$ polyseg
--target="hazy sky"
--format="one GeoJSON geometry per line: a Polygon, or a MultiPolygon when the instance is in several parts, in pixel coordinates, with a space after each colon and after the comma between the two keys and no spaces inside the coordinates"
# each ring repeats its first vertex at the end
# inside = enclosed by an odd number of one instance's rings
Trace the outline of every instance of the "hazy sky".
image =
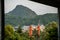
{"type": "Polygon", "coordinates": [[[46,5],[34,2],[27,0],[5,0],[5,13],[7,13],[11,11],[18,5],[23,5],[29,8],[35,12],[36,12],[37,15],[41,15],[47,13],[58,13],[58,8],[46,5]]]}

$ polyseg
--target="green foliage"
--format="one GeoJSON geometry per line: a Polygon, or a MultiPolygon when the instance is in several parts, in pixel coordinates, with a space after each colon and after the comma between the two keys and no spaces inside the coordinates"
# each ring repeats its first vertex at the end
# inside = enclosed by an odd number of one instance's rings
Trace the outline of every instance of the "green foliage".
{"type": "Polygon", "coordinates": [[[58,27],[57,23],[53,21],[54,22],[51,22],[47,24],[44,32],[42,32],[43,34],[42,35],[44,36],[41,36],[45,39],[42,40],[58,40],[58,27]]]}
{"type": "Polygon", "coordinates": [[[5,28],[5,39],[9,39],[14,40],[15,36],[14,38],[14,30],[12,26],[10,25],[6,25],[5,28]]]}
{"type": "Polygon", "coordinates": [[[5,36],[4,40],[29,40],[30,39],[27,31],[23,33],[21,27],[20,29],[20,25],[15,33],[14,29],[12,25],[6,25],[5,28],[5,36]]]}
{"type": "Polygon", "coordinates": [[[20,24],[17,30],[18,33],[22,33],[22,28],[21,30],[20,24]]]}
{"type": "Polygon", "coordinates": [[[45,25],[48,24],[49,22],[55,21],[58,22],[59,19],[58,19],[58,14],[54,14],[54,13],[48,13],[48,14],[44,14],[44,15],[37,15],[35,16],[33,15],[33,12],[32,15],[31,14],[30,15],[26,14],[26,15],[24,14],[24,16],[22,14],[24,13],[21,13],[21,15],[20,15],[20,13],[19,14],[14,14],[14,15],[12,15],[13,13],[11,13],[11,14],[9,13],[9,15],[8,14],[5,14],[5,24],[8,24],[8,23],[14,26],[16,26],[16,25],[20,24],[20,27],[21,25],[31,25],[31,24],[37,25],[39,21],[39,19],[41,24],[44,24],[45,25]],[[26,18],[29,17],[31,15],[31,16],[34,16],[34,18],[31,17],[31,18],[26,18]],[[24,18],[20,17],[22,15],[24,18]],[[14,16],[14,15],[18,15],[18,16],[14,16]],[[25,16],[28,15],[27,17],[25,17],[25,16]],[[10,17],[9,15],[11,15],[10,17]],[[11,16],[13,16],[12,18],[11,16]]]}
{"type": "MultiPolygon", "coordinates": [[[[6,25],[5,28],[5,40],[30,40],[30,38],[28,34],[28,31],[24,32],[22,32],[21,26],[18,26],[18,28],[16,32],[15,33],[14,29],[12,25],[6,25]]],[[[46,25],[44,31],[40,31],[40,40],[58,40],[58,23],[54,21],[51,22],[47,24],[46,25]]],[[[31,40],[33,40],[38,39],[37,30],[35,30],[34,29],[33,34],[31,38],[31,40]]]]}
{"type": "Polygon", "coordinates": [[[15,32],[14,36],[15,34],[15,40],[22,40],[22,37],[19,35],[20,34],[15,32]]]}
{"type": "Polygon", "coordinates": [[[14,34],[14,30],[12,26],[10,25],[6,25],[5,28],[5,35],[7,35],[14,34]]]}
{"type": "Polygon", "coordinates": [[[33,34],[33,36],[36,36],[37,35],[37,31],[38,30],[34,29],[33,34]]]}
{"type": "Polygon", "coordinates": [[[9,25],[6,25],[5,28],[5,39],[3,40],[22,40],[22,39],[19,34],[14,31],[13,26],[9,25]]]}

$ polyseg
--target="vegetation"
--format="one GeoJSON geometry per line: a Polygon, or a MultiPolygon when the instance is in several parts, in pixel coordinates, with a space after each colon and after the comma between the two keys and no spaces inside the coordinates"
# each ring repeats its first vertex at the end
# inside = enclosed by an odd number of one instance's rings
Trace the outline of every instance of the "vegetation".
{"type": "Polygon", "coordinates": [[[58,32],[57,34],[58,30],[57,32],[58,28],[58,20],[59,22],[58,18],[58,14],[56,13],[57,14],[53,13],[49,13],[42,15],[37,15],[35,12],[28,8],[21,5],[17,5],[19,6],[16,6],[16,8],[8,13],[5,14],[5,31],[4,29],[5,33],[5,36],[4,34],[5,38],[4,40],[31,40],[29,39],[34,40],[58,40],[58,37],[57,39],[58,36],[58,32]],[[32,25],[30,24],[38,25],[38,23],[46,25],[45,26],[45,27],[44,31],[40,31],[40,36],[37,35],[37,31],[35,30],[34,29],[33,34],[31,38],[29,36],[28,31],[24,32],[22,32],[22,28],[21,30],[22,26],[27,25],[32,25]],[[15,31],[14,27],[18,25],[18,24],[21,25],[17,27],[19,28],[15,31]],[[40,22],[39,23],[39,21],[40,21],[40,22]],[[13,26],[12,27],[12,25],[13,25],[13,26]]]}
{"type": "MultiPolygon", "coordinates": [[[[30,40],[30,38],[27,31],[26,32],[22,32],[22,30],[20,26],[18,28],[15,32],[14,29],[12,25],[6,25],[5,28],[5,39],[3,40],[30,40]]],[[[44,31],[40,31],[40,40],[58,40],[58,35],[57,30],[58,32],[58,26],[57,22],[53,21],[53,22],[48,23],[45,27],[44,31]]],[[[33,40],[38,39],[38,35],[36,33],[37,31],[35,29],[31,38],[31,40],[33,40]]]]}
{"type": "MultiPolygon", "coordinates": [[[[19,17],[22,15],[17,14],[20,16],[16,16],[12,15],[10,16],[6,14],[5,17],[5,24],[8,25],[6,24],[11,24],[11,25],[15,26],[19,24],[21,25],[19,26],[26,25],[31,25],[32,24],[37,25],[38,23],[39,22],[40,24],[44,24],[45,25],[49,23],[50,22],[54,21],[58,22],[58,15],[53,13],[49,13],[51,14],[38,15],[33,18],[32,17],[30,18],[25,18],[19,17]],[[14,17],[11,17],[12,16],[14,17]],[[40,23],[39,21],[40,20],[40,23]],[[47,20],[47,21],[46,22],[46,20],[47,20]]],[[[35,16],[33,14],[30,16],[35,16]]],[[[24,16],[23,15],[23,17],[24,17],[24,16]]],[[[28,17],[28,16],[27,15],[27,17],[28,17]]]]}
{"type": "Polygon", "coordinates": [[[42,35],[41,40],[58,40],[58,24],[57,23],[53,21],[53,22],[48,23],[45,28],[44,32],[41,32],[41,37],[42,35]]]}
{"type": "Polygon", "coordinates": [[[10,24],[14,26],[18,26],[16,25],[20,24],[20,26],[25,25],[31,25],[32,24],[37,25],[40,19],[40,24],[44,24],[45,25],[52,21],[54,21],[58,22],[58,13],[47,13],[43,15],[37,15],[35,12],[28,8],[22,5],[17,5],[15,9],[5,14],[5,25],[10,24]],[[47,21],[46,22],[46,20],[47,20],[47,21]]]}
{"type": "Polygon", "coordinates": [[[20,27],[19,27],[17,31],[14,31],[14,30],[13,26],[9,25],[6,25],[5,28],[5,39],[3,40],[28,40],[28,37],[26,33],[22,33],[22,31],[20,27]],[[20,30],[20,31],[19,32],[19,30],[20,30]]]}

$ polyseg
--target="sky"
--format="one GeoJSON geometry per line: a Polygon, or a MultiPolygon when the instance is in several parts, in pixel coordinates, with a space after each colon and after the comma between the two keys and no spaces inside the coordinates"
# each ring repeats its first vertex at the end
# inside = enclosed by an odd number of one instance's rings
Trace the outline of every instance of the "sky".
{"type": "Polygon", "coordinates": [[[22,5],[27,7],[34,11],[37,15],[42,15],[48,13],[58,13],[58,8],[46,5],[39,3],[27,0],[5,0],[4,5],[5,3],[4,7],[5,5],[5,13],[7,13],[11,11],[18,5],[22,5]]]}

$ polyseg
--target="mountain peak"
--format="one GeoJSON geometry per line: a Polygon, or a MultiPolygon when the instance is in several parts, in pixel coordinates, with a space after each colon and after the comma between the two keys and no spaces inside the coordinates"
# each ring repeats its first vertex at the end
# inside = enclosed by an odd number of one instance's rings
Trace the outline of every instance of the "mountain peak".
{"type": "Polygon", "coordinates": [[[18,9],[16,10],[21,9],[28,8],[22,5],[18,5],[15,7],[15,10],[18,9]]]}
{"type": "Polygon", "coordinates": [[[17,5],[16,8],[24,7],[26,6],[21,5],[17,5]]]}
{"type": "Polygon", "coordinates": [[[36,15],[36,13],[27,7],[22,5],[17,5],[16,8],[9,12],[10,15],[13,15],[17,17],[19,16],[25,18],[34,18],[36,15]],[[33,17],[33,15],[34,15],[34,16],[33,17]]]}

